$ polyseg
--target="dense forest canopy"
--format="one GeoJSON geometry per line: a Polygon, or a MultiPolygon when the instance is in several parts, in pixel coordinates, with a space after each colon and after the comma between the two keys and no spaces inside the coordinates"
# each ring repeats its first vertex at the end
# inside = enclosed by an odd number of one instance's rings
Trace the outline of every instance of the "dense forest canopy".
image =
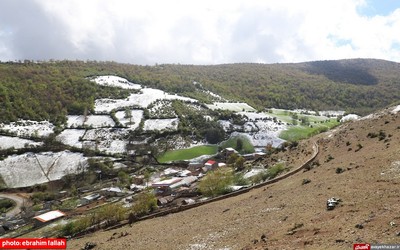
{"type": "Polygon", "coordinates": [[[0,62],[0,122],[14,121],[19,118],[37,120],[49,120],[57,124],[65,122],[65,114],[80,114],[93,111],[94,99],[107,97],[122,98],[129,95],[129,91],[115,88],[101,86],[89,81],[88,77],[111,74],[126,78],[132,82],[199,99],[204,102],[211,102],[211,97],[201,90],[209,90],[227,99],[246,102],[260,110],[271,107],[288,109],[301,108],[317,110],[344,110],[361,114],[366,114],[396,102],[400,99],[400,64],[381,60],[365,59],[355,59],[351,60],[326,61],[290,64],[234,64],[203,66],[187,65],[166,65],[144,66],[106,62],[84,61],[20,62],[0,62]]]}

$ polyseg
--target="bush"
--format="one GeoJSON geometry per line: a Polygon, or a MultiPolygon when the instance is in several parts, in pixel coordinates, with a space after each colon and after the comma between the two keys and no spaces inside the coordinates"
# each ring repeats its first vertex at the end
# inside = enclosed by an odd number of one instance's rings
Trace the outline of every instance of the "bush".
{"type": "Polygon", "coordinates": [[[60,228],[59,236],[70,236],[81,232],[85,230],[90,227],[105,221],[106,226],[112,225],[126,218],[126,209],[120,205],[116,204],[112,204],[110,205],[106,205],[92,212],[88,215],[80,218],[74,221],[69,222],[60,228]]]}
{"type": "Polygon", "coordinates": [[[14,201],[13,201],[9,199],[1,199],[0,202],[0,212],[2,213],[6,212],[10,209],[15,205],[14,201]]]}
{"type": "Polygon", "coordinates": [[[326,162],[328,162],[334,159],[334,157],[330,155],[328,155],[326,162]]]}
{"type": "Polygon", "coordinates": [[[284,171],[284,164],[282,163],[278,163],[276,164],[270,168],[268,170],[268,178],[271,179],[275,178],[278,175],[283,171],[284,171]]]}
{"type": "Polygon", "coordinates": [[[56,195],[54,193],[42,192],[36,192],[31,196],[31,200],[32,200],[34,204],[37,204],[44,201],[50,201],[56,199],[56,195]]]}
{"type": "Polygon", "coordinates": [[[337,175],[338,174],[345,172],[344,171],[342,168],[338,167],[338,169],[337,167],[335,171],[337,175]]]}
{"type": "Polygon", "coordinates": [[[143,192],[139,194],[138,193],[137,199],[133,206],[132,207],[132,214],[136,216],[141,216],[146,214],[152,211],[156,208],[157,208],[157,199],[153,193],[151,192],[143,192]]]}
{"type": "Polygon", "coordinates": [[[249,181],[246,179],[245,179],[243,174],[242,173],[238,173],[234,175],[233,183],[236,185],[241,186],[245,186],[249,184],[249,181]]]}
{"type": "Polygon", "coordinates": [[[256,184],[259,183],[260,183],[266,180],[269,176],[268,171],[265,171],[261,172],[251,177],[251,182],[256,184]]]}
{"type": "Polygon", "coordinates": [[[228,168],[221,168],[219,169],[209,173],[200,181],[199,186],[199,190],[203,195],[207,196],[212,197],[224,194],[230,192],[229,186],[233,184],[234,180],[234,177],[232,169],[228,168]]]}

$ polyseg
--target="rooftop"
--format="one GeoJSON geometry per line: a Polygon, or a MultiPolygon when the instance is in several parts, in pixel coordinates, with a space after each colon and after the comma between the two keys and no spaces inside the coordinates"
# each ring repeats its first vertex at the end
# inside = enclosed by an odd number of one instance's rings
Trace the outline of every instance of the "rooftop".
{"type": "Polygon", "coordinates": [[[62,212],[58,210],[54,210],[56,211],[51,211],[40,215],[33,218],[42,222],[46,222],[62,217],[66,215],[62,212]]]}

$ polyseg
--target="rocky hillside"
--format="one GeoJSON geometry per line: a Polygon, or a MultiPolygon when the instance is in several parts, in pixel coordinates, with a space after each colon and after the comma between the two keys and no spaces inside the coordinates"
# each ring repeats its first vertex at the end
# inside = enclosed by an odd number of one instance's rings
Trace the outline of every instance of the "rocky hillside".
{"type": "Polygon", "coordinates": [[[400,232],[400,209],[397,186],[400,182],[400,107],[385,110],[357,121],[344,124],[334,130],[317,136],[308,141],[301,141],[297,147],[273,157],[299,166],[314,141],[318,143],[320,152],[314,162],[304,171],[272,185],[253,190],[245,194],[209,204],[179,213],[139,222],[132,225],[109,231],[97,233],[68,241],[68,249],[81,249],[88,241],[97,244],[96,249],[267,249],[351,249],[353,243],[359,242],[378,243],[398,243],[400,232]],[[338,205],[332,210],[326,210],[327,199],[332,197],[340,199],[338,205]]]}

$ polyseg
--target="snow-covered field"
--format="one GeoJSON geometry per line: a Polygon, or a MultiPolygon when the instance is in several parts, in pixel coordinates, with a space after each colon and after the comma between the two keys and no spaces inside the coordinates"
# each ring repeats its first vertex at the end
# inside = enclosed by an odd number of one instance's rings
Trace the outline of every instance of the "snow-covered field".
{"type": "Polygon", "coordinates": [[[79,116],[74,115],[70,115],[66,118],[68,118],[67,123],[67,127],[70,128],[74,128],[81,127],[85,126],[94,128],[107,127],[111,127],[115,126],[115,123],[109,115],[92,115],[86,116],[86,120],[85,122],[85,117],[83,115],[79,116]]]}
{"type": "Polygon", "coordinates": [[[31,140],[18,138],[19,137],[1,136],[0,134],[0,150],[8,149],[13,148],[17,149],[26,148],[31,148],[40,146],[44,143],[40,142],[36,142],[31,140]]]}
{"type": "Polygon", "coordinates": [[[287,129],[287,125],[279,121],[275,122],[273,117],[272,117],[266,113],[244,112],[238,112],[238,114],[246,117],[248,121],[242,126],[237,125],[233,125],[230,121],[222,120],[218,121],[227,132],[231,131],[235,131],[231,136],[238,135],[244,135],[249,138],[252,143],[255,147],[264,147],[270,143],[275,147],[279,147],[278,146],[285,141],[281,139],[280,140],[279,135],[282,131],[287,129]]]}
{"type": "Polygon", "coordinates": [[[76,115],[68,115],[67,118],[67,127],[70,128],[82,127],[85,121],[85,119],[83,115],[78,116],[76,115]]]}
{"type": "Polygon", "coordinates": [[[263,119],[272,119],[274,118],[270,115],[269,114],[260,112],[261,113],[251,112],[239,112],[237,113],[248,118],[248,120],[253,121],[263,119]]]}
{"type": "Polygon", "coordinates": [[[111,141],[101,141],[98,146],[98,150],[102,152],[104,152],[110,154],[126,153],[127,152],[126,147],[128,143],[128,141],[124,140],[113,140],[111,141]]]}
{"type": "Polygon", "coordinates": [[[89,127],[97,128],[104,127],[111,127],[115,126],[115,123],[110,116],[106,115],[89,115],[91,116],[87,116],[87,121],[83,124],[89,127]]]}
{"type": "Polygon", "coordinates": [[[126,139],[128,135],[129,131],[128,129],[112,129],[103,128],[99,129],[94,129],[88,130],[85,134],[83,138],[83,144],[82,144],[84,148],[88,148],[94,150],[96,149],[102,152],[105,152],[110,154],[115,153],[122,153],[126,152],[126,146],[128,142],[126,139]]]}
{"type": "Polygon", "coordinates": [[[20,137],[45,137],[53,133],[54,125],[51,123],[47,121],[39,121],[41,122],[34,121],[24,120],[20,120],[16,122],[12,122],[8,124],[0,124],[0,129],[7,132],[20,137]]]}
{"type": "Polygon", "coordinates": [[[93,129],[87,130],[83,138],[83,140],[87,141],[106,140],[114,140],[124,138],[128,135],[129,131],[128,129],[122,129],[104,128],[101,128],[97,129],[93,129]]]}
{"type": "Polygon", "coordinates": [[[141,90],[141,93],[135,94],[131,94],[128,98],[124,99],[99,99],[95,100],[95,113],[109,113],[114,109],[118,109],[122,108],[135,106],[145,108],[149,105],[155,101],[159,99],[174,100],[174,99],[193,102],[198,102],[197,100],[190,98],[184,97],[177,95],[172,95],[165,92],[161,90],[149,88],[145,88],[141,90]]]}
{"type": "Polygon", "coordinates": [[[85,130],[83,129],[66,129],[60,133],[56,138],[57,140],[66,145],[72,146],[73,147],[82,148],[82,142],[78,140],[83,137],[85,133],[85,130]]]}
{"type": "Polygon", "coordinates": [[[231,103],[225,102],[227,103],[219,102],[215,102],[215,103],[207,105],[207,107],[213,110],[217,110],[218,109],[234,111],[238,112],[243,111],[256,111],[255,109],[246,103],[231,103]]]}
{"type": "Polygon", "coordinates": [[[47,182],[49,181],[61,179],[64,175],[78,172],[83,168],[87,168],[87,160],[81,153],[74,153],[67,151],[61,152],[44,152],[36,154],[32,153],[27,153],[20,155],[13,155],[0,162],[0,173],[6,185],[11,188],[24,187],[47,182]]]}
{"type": "Polygon", "coordinates": [[[143,110],[137,110],[133,109],[132,111],[131,109],[131,114],[132,118],[126,118],[126,114],[125,111],[117,111],[115,115],[119,122],[125,126],[130,128],[130,129],[134,130],[138,128],[141,121],[143,117],[143,110]],[[131,124],[128,123],[132,122],[131,123],[131,124]]]}
{"type": "Polygon", "coordinates": [[[319,114],[322,116],[330,117],[334,117],[343,116],[345,113],[345,111],[334,111],[330,110],[332,111],[319,111],[319,114]]]}
{"type": "Polygon", "coordinates": [[[117,87],[125,89],[141,89],[141,86],[138,84],[134,84],[123,78],[116,76],[108,75],[110,76],[100,76],[93,79],[90,81],[93,81],[100,85],[106,86],[117,87]]]}
{"type": "Polygon", "coordinates": [[[177,118],[173,118],[175,119],[151,119],[145,120],[143,129],[147,131],[164,130],[174,131],[177,130],[179,119],[177,118]]]}

